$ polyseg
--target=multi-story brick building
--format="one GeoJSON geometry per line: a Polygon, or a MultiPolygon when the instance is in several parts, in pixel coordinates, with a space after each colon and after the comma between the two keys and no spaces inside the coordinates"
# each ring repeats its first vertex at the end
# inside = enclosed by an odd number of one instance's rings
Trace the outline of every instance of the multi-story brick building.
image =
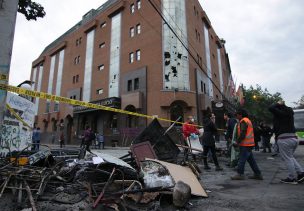
{"type": "MultiPolygon", "coordinates": [[[[193,115],[197,117],[199,124],[205,114],[210,111],[215,103],[225,101],[225,94],[227,93],[229,77],[231,73],[228,56],[225,50],[224,41],[217,36],[206,14],[197,0],[164,0],[160,1],[148,0],[109,0],[98,8],[87,12],[78,23],[44,49],[40,56],[32,64],[31,80],[35,82],[34,90],[70,98],[99,104],[174,120],[181,116],[180,121],[184,121],[186,116],[193,115]]],[[[67,136],[67,143],[73,143],[73,136],[79,133],[88,125],[97,131],[104,134],[107,139],[125,140],[125,137],[134,135],[148,124],[150,120],[144,118],[106,111],[77,107],[60,103],[36,99],[37,113],[36,122],[47,135],[58,130],[58,125],[62,125],[67,136]]],[[[162,122],[163,126],[168,126],[169,122],[162,122]]]]}

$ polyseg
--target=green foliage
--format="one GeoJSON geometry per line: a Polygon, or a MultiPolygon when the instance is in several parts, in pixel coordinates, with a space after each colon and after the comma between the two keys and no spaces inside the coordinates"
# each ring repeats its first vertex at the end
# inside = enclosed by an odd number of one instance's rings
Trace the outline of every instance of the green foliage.
{"type": "Polygon", "coordinates": [[[30,0],[19,0],[18,7],[18,12],[24,14],[27,20],[37,20],[37,18],[43,18],[45,15],[44,7],[43,7],[39,4],[30,0]]]}
{"type": "Polygon", "coordinates": [[[281,93],[276,92],[275,94],[270,94],[267,89],[263,90],[261,86],[257,84],[255,89],[252,85],[249,89],[246,89],[246,87],[243,87],[244,92],[244,96],[245,102],[243,106],[249,113],[252,119],[256,121],[256,122],[260,122],[271,123],[273,118],[272,114],[268,111],[269,106],[279,101],[280,100],[282,100],[281,93]]]}

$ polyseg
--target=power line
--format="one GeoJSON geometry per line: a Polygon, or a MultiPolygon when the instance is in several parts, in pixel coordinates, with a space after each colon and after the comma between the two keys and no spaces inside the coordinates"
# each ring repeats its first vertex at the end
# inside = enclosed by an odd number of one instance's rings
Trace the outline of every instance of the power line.
{"type": "MultiPolygon", "coordinates": [[[[221,91],[212,79],[201,66],[197,60],[195,58],[187,46],[181,39],[174,30],[165,18],[161,11],[157,7],[151,0],[148,0],[151,5],[160,16],[165,23],[174,35],[179,41],[189,54],[200,69],[207,77],[212,83],[214,86],[219,92],[225,100],[227,100],[228,103],[230,103],[226,97],[221,91]]],[[[208,71],[208,69],[207,65],[203,62],[202,62],[206,68],[208,71]]],[[[193,47],[190,42],[190,45],[193,49],[193,47]]],[[[177,25],[176,23],[175,25],[177,25]]]]}

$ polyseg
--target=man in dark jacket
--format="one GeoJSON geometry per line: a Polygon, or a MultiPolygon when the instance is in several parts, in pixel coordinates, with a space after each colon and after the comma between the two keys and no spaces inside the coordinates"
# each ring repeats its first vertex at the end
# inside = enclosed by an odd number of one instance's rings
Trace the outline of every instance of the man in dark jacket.
{"type": "Polygon", "coordinates": [[[231,113],[227,112],[225,113],[224,114],[224,119],[226,122],[226,127],[227,129],[225,134],[225,138],[227,142],[228,157],[229,156],[230,158],[231,147],[231,143],[233,132],[235,125],[237,122],[238,121],[234,118],[233,117],[231,113]]]}
{"type": "Polygon", "coordinates": [[[271,149],[270,140],[273,134],[272,130],[269,126],[264,124],[265,123],[262,123],[260,124],[261,132],[263,147],[263,151],[261,152],[266,153],[266,149],[268,149],[268,152],[271,153],[271,149]]]}
{"type": "Polygon", "coordinates": [[[279,101],[279,102],[269,107],[269,111],[273,114],[273,124],[274,128],[275,138],[279,147],[280,154],[283,160],[285,161],[289,174],[287,178],[281,180],[282,183],[295,184],[300,183],[304,181],[304,171],[301,165],[297,161],[294,156],[294,153],[298,145],[297,137],[295,133],[294,120],[294,114],[293,110],[289,107],[285,105],[284,101],[279,101]]]}
{"type": "Polygon", "coordinates": [[[211,169],[208,165],[207,160],[209,149],[211,152],[214,163],[216,166],[216,170],[218,171],[223,170],[219,165],[216,154],[215,143],[215,134],[216,136],[218,131],[215,124],[215,116],[212,112],[212,114],[208,115],[206,119],[205,118],[203,123],[204,125],[204,133],[202,137],[203,153],[204,165],[204,169],[208,170],[211,169]]]}

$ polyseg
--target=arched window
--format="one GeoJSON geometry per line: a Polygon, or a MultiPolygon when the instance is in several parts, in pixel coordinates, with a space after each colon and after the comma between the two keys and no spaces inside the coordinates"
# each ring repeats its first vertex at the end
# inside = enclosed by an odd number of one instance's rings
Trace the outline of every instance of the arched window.
{"type": "Polygon", "coordinates": [[[178,121],[180,122],[184,122],[184,116],[185,110],[187,106],[187,104],[183,101],[174,101],[170,106],[170,118],[172,121],[176,121],[178,119],[179,119],[178,121]]]}

